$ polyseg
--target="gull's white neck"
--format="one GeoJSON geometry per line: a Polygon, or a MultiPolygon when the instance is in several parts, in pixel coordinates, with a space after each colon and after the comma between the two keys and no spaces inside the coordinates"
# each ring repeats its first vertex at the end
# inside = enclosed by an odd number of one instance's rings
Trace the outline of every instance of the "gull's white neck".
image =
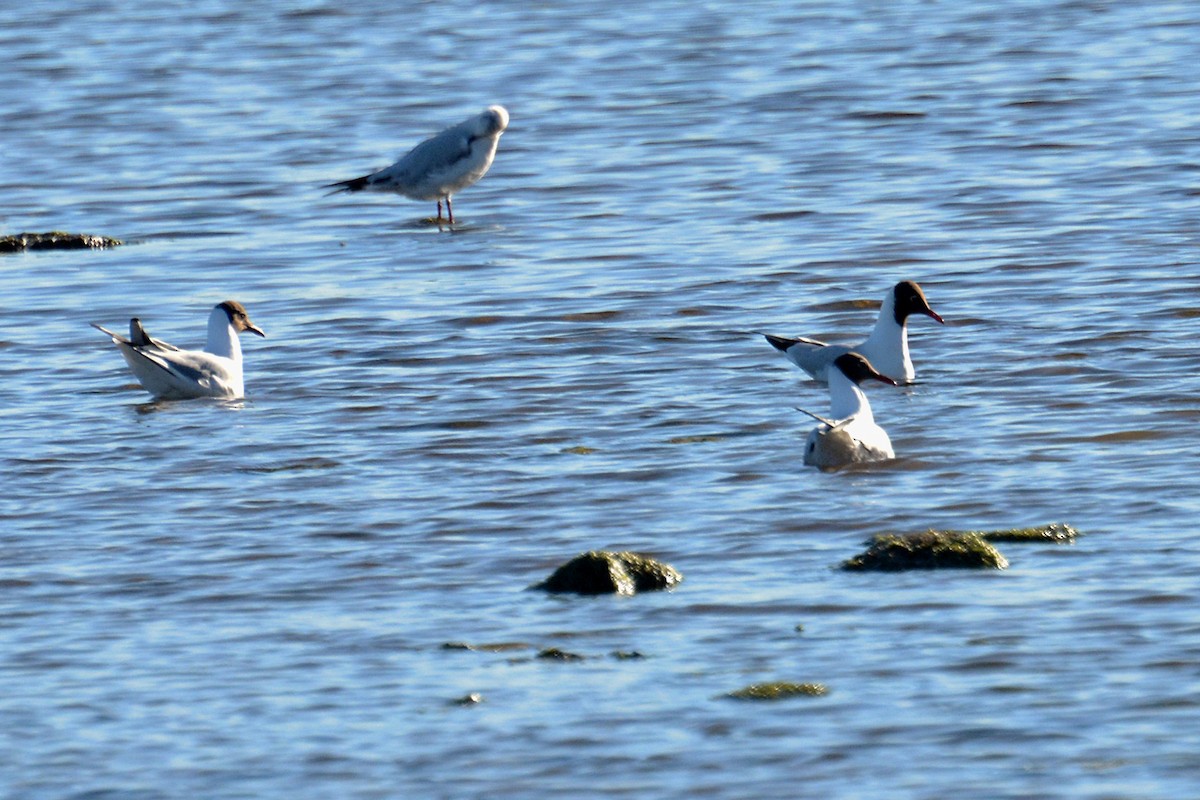
{"type": "Polygon", "coordinates": [[[889,292],[883,302],[875,325],[871,333],[860,347],[875,367],[884,374],[897,379],[912,380],[909,365],[911,364],[907,337],[906,325],[898,324],[895,317],[895,300],[893,292],[889,292]]]}
{"type": "Polygon", "coordinates": [[[852,381],[843,374],[840,369],[830,368],[828,381],[831,399],[831,406],[830,415],[833,420],[840,420],[852,416],[868,421],[873,421],[873,417],[869,403],[864,392],[852,381]]]}
{"type": "Polygon", "coordinates": [[[229,319],[228,315],[222,307],[218,306],[213,309],[208,322],[207,343],[205,349],[211,354],[227,358],[240,363],[242,356],[238,335],[229,319]]]}

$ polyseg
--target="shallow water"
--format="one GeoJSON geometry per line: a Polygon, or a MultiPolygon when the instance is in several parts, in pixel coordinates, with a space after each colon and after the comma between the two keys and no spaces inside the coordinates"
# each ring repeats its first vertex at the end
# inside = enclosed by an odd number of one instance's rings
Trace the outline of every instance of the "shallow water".
{"type": "Polygon", "coordinates": [[[131,245],[106,252],[32,253],[0,258],[10,307],[0,320],[0,452],[6,483],[0,513],[0,795],[13,798],[531,797],[535,796],[1177,798],[1200,795],[1195,733],[1200,723],[1196,445],[1200,128],[1194,108],[1200,9],[1174,2],[645,4],[602,19],[586,4],[241,4],[204,0],[156,12],[108,2],[15,9],[1,32],[2,232],[61,229],[120,236],[131,245]],[[948,324],[910,323],[918,386],[868,391],[900,458],[882,466],[825,474],[800,465],[808,418],[828,400],[753,332],[804,334],[851,342],[869,328],[882,293],[898,279],[917,279],[948,324]],[[119,328],[137,314],[154,336],[197,347],[210,306],[239,298],[270,338],[246,337],[247,400],[150,405],[91,321],[119,328]],[[325,196],[320,186],[388,164],[421,138],[495,101],[513,114],[491,173],[455,199],[456,227],[423,225],[433,206],[386,196],[325,196]],[[873,533],[1043,524],[1064,520],[1085,533],[1075,546],[1000,546],[1013,565],[1001,574],[851,574],[832,569],[873,533]],[[685,573],[677,592],[628,598],[555,598],[524,590],[578,551],[603,547],[651,552],[685,573]],[[774,703],[733,702],[724,693],[770,679],[823,682],[829,695],[774,703]],[[534,657],[551,646],[586,657],[564,664],[534,657]]]}

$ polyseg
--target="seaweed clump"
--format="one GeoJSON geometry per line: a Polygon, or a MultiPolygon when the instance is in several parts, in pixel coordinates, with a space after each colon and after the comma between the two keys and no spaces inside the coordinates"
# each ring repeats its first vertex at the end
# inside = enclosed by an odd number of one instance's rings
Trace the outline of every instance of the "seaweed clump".
{"type": "Polygon", "coordinates": [[[853,571],[892,571],[949,568],[1002,569],[1008,567],[1008,561],[996,548],[977,533],[944,532],[931,530],[923,533],[905,535],[885,534],[872,537],[866,551],[842,563],[841,569],[853,571]]]}
{"type": "Polygon", "coordinates": [[[983,538],[990,542],[1047,543],[1073,543],[1079,534],[1075,529],[1068,525],[1060,523],[1053,523],[1044,526],[993,531],[979,533],[983,538]]]}
{"type": "Polygon", "coordinates": [[[522,642],[506,642],[475,644],[459,641],[444,642],[441,647],[445,650],[487,652],[497,653],[529,649],[533,646],[522,642]]]}
{"type": "Polygon", "coordinates": [[[822,696],[828,694],[829,690],[824,684],[816,683],[795,683],[779,681],[773,682],[751,684],[741,689],[729,693],[725,696],[735,699],[750,700],[776,700],[799,696],[822,696]]]}
{"type": "Polygon", "coordinates": [[[76,234],[57,231],[51,231],[44,233],[32,233],[26,232],[0,237],[0,252],[5,253],[20,252],[28,250],[52,250],[101,249],[115,247],[124,244],[121,240],[109,237],[87,234],[76,234]]]}
{"type": "Polygon", "coordinates": [[[544,581],[531,587],[554,593],[574,593],[587,595],[602,594],[632,595],[640,591],[652,591],[672,588],[683,580],[683,576],[671,566],[646,556],[632,552],[590,551],[574,558],[560,567],[544,581]]]}

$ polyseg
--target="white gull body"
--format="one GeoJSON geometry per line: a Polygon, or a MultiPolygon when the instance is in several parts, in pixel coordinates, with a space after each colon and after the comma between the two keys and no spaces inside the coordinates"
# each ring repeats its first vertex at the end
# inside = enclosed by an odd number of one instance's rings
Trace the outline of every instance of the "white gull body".
{"type": "Polygon", "coordinates": [[[136,317],[130,321],[130,338],[125,338],[97,324],[91,325],[109,336],[119,349],[134,375],[146,390],[158,399],[185,399],[205,397],[239,398],[244,395],[242,355],[238,334],[244,330],[265,337],[265,333],[251,322],[245,308],[236,301],[226,301],[215,306],[209,316],[206,347],[203,351],[184,350],[150,337],[136,317]]]}
{"type": "Polygon", "coordinates": [[[438,221],[442,221],[442,200],[446,203],[449,223],[454,221],[451,198],[454,193],[475,183],[486,174],[494,160],[499,138],[508,126],[509,114],[503,106],[492,105],[479,114],[457,125],[448,128],[419,144],[399,160],[385,169],[358,178],[327,185],[336,192],[381,191],[396,193],[411,199],[437,201],[438,221]]]}
{"type": "Polygon", "coordinates": [[[827,418],[799,409],[823,423],[810,432],[805,443],[804,463],[825,470],[833,470],[851,464],[891,459],[895,457],[888,433],[874,421],[870,405],[860,385],[864,380],[873,379],[891,385],[897,385],[895,381],[877,371],[866,358],[856,353],[848,353],[837,357],[828,369],[828,383],[831,401],[830,417],[827,418]]]}
{"type": "Polygon", "coordinates": [[[918,284],[912,281],[903,281],[896,284],[884,297],[876,323],[869,336],[862,342],[853,346],[834,345],[808,338],[787,338],[764,334],[768,342],[784,353],[786,357],[819,382],[827,383],[830,364],[839,356],[849,352],[857,352],[863,355],[881,372],[899,382],[910,383],[915,379],[915,370],[910,356],[906,325],[908,317],[915,313],[923,314],[943,324],[942,317],[932,310],[918,284]]]}

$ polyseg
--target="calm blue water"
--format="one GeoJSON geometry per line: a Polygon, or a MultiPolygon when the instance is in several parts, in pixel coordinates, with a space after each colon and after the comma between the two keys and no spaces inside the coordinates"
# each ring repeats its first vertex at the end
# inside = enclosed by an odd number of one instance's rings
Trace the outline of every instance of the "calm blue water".
{"type": "Polygon", "coordinates": [[[591,3],[242,3],[202,0],[168,7],[108,2],[14,6],[0,31],[0,230],[81,230],[130,240],[113,251],[0,257],[7,303],[0,325],[0,797],[15,798],[779,797],[846,798],[1180,798],[1200,796],[1200,559],[1197,474],[1200,160],[1200,8],[1185,2],[644,3],[601,15],[591,3]],[[918,280],[948,324],[911,323],[919,386],[869,391],[900,458],[877,468],[823,474],[800,464],[809,421],[793,410],[828,402],[753,331],[855,341],[898,279],[918,280]],[[209,307],[238,298],[270,338],[246,340],[247,401],[150,405],[92,321],[121,328],[136,314],[156,337],[198,347],[209,307]],[[387,165],[420,139],[496,101],[513,114],[491,174],[456,197],[454,230],[423,225],[433,206],[386,196],[325,197],[319,186],[387,165]],[[1043,524],[1066,521],[1086,534],[1074,547],[1002,547],[1013,566],[1000,574],[848,574],[832,569],[873,533],[1043,524]],[[686,574],[679,591],[631,598],[552,598],[524,590],[571,556],[598,546],[652,552],[686,574]],[[721,698],[752,681],[824,682],[827,697],[754,705],[721,698]],[[586,657],[566,664],[534,658],[550,646],[586,657]]]}

